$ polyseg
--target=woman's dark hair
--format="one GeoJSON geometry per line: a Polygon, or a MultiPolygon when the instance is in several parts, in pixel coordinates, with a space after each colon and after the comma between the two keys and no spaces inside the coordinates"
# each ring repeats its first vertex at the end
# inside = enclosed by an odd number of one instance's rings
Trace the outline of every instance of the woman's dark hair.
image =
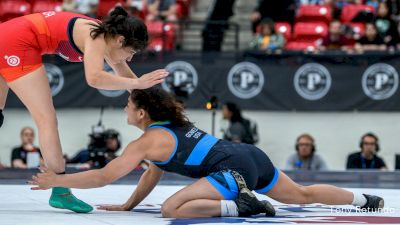
{"type": "Polygon", "coordinates": [[[274,21],[273,20],[269,18],[266,18],[262,20],[259,25],[260,27],[260,33],[262,28],[265,24],[266,25],[270,28],[271,34],[272,36],[272,34],[276,34],[274,21]]]}
{"type": "Polygon", "coordinates": [[[231,102],[227,102],[226,104],[225,102],[225,105],[230,112],[232,112],[232,116],[230,120],[230,122],[242,122],[243,120],[243,118],[241,114],[241,110],[239,108],[236,104],[231,102]]]}
{"type": "Polygon", "coordinates": [[[151,120],[156,121],[169,121],[173,124],[179,126],[188,126],[192,125],[184,113],[184,108],[182,104],[176,101],[176,100],[173,96],[162,89],[157,87],[153,87],[145,90],[133,90],[130,95],[131,101],[135,104],[137,108],[140,108],[144,110],[148,113],[151,120]]]}
{"type": "Polygon", "coordinates": [[[137,18],[132,16],[128,16],[128,14],[122,7],[118,6],[110,13],[110,15],[103,20],[99,25],[92,25],[93,29],[91,30],[90,34],[93,39],[97,38],[99,35],[103,34],[107,37],[114,37],[117,35],[121,35],[125,38],[124,47],[128,46],[133,48],[135,50],[140,51],[146,48],[148,44],[148,33],[147,28],[143,21],[137,18]]]}

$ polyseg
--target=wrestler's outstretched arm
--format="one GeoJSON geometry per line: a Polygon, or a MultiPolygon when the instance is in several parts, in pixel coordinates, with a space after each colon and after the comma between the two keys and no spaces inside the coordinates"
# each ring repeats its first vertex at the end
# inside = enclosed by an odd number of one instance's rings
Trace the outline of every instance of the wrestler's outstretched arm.
{"type": "Polygon", "coordinates": [[[166,70],[162,69],[156,70],[149,73],[143,75],[137,79],[129,79],[134,75],[130,74],[125,74],[128,66],[124,60],[120,62],[109,62],[111,67],[112,66],[120,64],[124,66],[119,69],[122,74],[121,76],[115,76],[103,70],[104,68],[104,57],[106,54],[106,42],[102,39],[96,39],[92,40],[89,36],[85,42],[84,56],[85,55],[84,63],[85,77],[89,86],[99,89],[110,90],[137,89],[145,89],[161,83],[168,74],[166,70]]]}
{"type": "Polygon", "coordinates": [[[105,168],[70,174],[58,175],[44,167],[41,168],[41,173],[39,173],[35,176],[32,176],[32,181],[28,182],[36,187],[30,188],[33,190],[43,190],[55,187],[82,188],[83,189],[101,187],[111,183],[120,178],[126,175],[137,167],[140,162],[145,159],[146,151],[146,146],[149,146],[151,139],[142,137],[130,143],[125,149],[122,155],[113,160],[104,167],[105,168]]]}
{"type": "Polygon", "coordinates": [[[145,171],[142,175],[140,179],[137,187],[131,196],[124,204],[120,205],[99,205],[98,208],[99,209],[111,211],[129,211],[136,207],[144,198],[148,196],[157,184],[161,178],[163,173],[163,171],[153,164],[151,163],[148,170],[145,171]]]}

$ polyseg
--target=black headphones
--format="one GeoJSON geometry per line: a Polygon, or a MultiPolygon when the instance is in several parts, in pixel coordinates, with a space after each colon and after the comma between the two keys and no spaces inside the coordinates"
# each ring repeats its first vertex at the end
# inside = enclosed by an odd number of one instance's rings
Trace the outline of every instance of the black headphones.
{"type": "Polygon", "coordinates": [[[378,137],[373,133],[371,132],[367,132],[369,133],[364,134],[361,138],[359,146],[361,150],[363,147],[363,145],[365,137],[371,137],[375,139],[375,151],[378,152],[380,150],[379,141],[378,137]]]}
{"type": "Polygon", "coordinates": [[[313,154],[316,150],[316,147],[314,143],[314,139],[311,135],[307,134],[303,134],[301,135],[296,139],[296,143],[295,147],[296,151],[299,151],[299,145],[298,143],[301,138],[309,138],[307,139],[311,140],[312,144],[310,145],[312,146],[311,150],[313,154]]]}
{"type": "Polygon", "coordinates": [[[117,148],[116,152],[117,151],[121,148],[121,137],[118,131],[117,131],[113,129],[108,129],[104,132],[105,134],[105,138],[108,139],[117,139],[117,148]]]}

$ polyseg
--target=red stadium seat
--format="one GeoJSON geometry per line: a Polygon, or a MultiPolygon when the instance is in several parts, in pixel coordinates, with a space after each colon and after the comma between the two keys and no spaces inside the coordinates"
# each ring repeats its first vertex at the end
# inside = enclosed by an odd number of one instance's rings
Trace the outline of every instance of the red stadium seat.
{"type": "Polygon", "coordinates": [[[311,51],[316,49],[318,45],[317,44],[316,42],[307,42],[291,41],[292,42],[288,42],[285,47],[286,50],[300,51],[301,50],[309,50],[311,51]]]}
{"type": "Polygon", "coordinates": [[[97,17],[99,18],[103,18],[103,17],[108,15],[111,10],[116,6],[120,5],[120,6],[124,5],[125,1],[123,0],[100,0],[99,3],[97,13],[97,17]]]}
{"type": "Polygon", "coordinates": [[[163,31],[162,26],[163,28],[163,22],[161,21],[155,21],[151,22],[147,22],[146,25],[150,36],[154,37],[155,36],[161,36],[163,31]]]}
{"type": "Polygon", "coordinates": [[[177,15],[178,19],[183,19],[188,17],[189,16],[190,6],[190,0],[178,0],[176,1],[177,7],[177,15]]]}
{"type": "Polygon", "coordinates": [[[167,36],[175,35],[174,34],[174,29],[173,25],[168,23],[164,24],[164,22],[162,21],[152,21],[150,22],[146,22],[146,25],[150,36],[162,36],[164,31],[167,36]]]}
{"type": "Polygon", "coordinates": [[[286,40],[289,40],[291,37],[292,33],[292,29],[290,24],[286,22],[276,22],[275,25],[275,31],[280,33],[284,36],[286,40]]]}
{"type": "Polygon", "coordinates": [[[5,21],[6,21],[13,18],[29,14],[31,13],[31,6],[28,2],[21,0],[3,0],[1,1],[0,2],[0,20],[5,21]]]}
{"type": "Polygon", "coordinates": [[[154,37],[156,38],[152,38],[151,37],[150,42],[147,48],[149,50],[150,50],[158,52],[163,50],[164,45],[163,43],[163,39],[160,37],[154,37]]]}
{"type": "Polygon", "coordinates": [[[62,11],[62,2],[49,0],[37,0],[33,3],[32,4],[32,13],[44,12],[49,11],[54,11],[58,12],[62,11]]]}
{"type": "Polygon", "coordinates": [[[40,1],[45,2],[50,2],[52,3],[57,2],[62,4],[63,2],[63,0],[24,0],[29,3],[33,6],[35,3],[40,1]]]}
{"type": "Polygon", "coordinates": [[[174,48],[174,45],[175,33],[173,24],[169,24],[169,23],[165,24],[161,21],[153,21],[155,22],[150,22],[146,23],[150,37],[151,40],[149,45],[149,49],[157,51],[166,50],[170,50],[174,48]]]}
{"type": "Polygon", "coordinates": [[[294,38],[297,40],[304,40],[308,41],[309,40],[313,40],[325,37],[328,33],[328,26],[324,23],[313,23],[299,22],[295,24],[294,29],[294,38]]]}
{"type": "Polygon", "coordinates": [[[332,19],[332,11],[331,7],[327,6],[311,5],[301,5],[299,9],[296,18],[296,22],[324,22],[328,24],[332,19]]]}
{"type": "Polygon", "coordinates": [[[168,41],[168,39],[164,42],[162,37],[156,37],[151,39],[147,49],[150,50],[157,51],[157,52],[165,50],[164,51],[172,50],[174,49],[174,45],[173,42],[168,41]]]}
{"type": "Polygon", "coordinates": [[[348,5],[344,7],[343,8],[341,15],[341,21],[345,23],[349,22],[353,21],[352,20],[359,12],[364,11],[370,12],[374,13],[374,8],[373,6],[365,5],[348,5]]]}

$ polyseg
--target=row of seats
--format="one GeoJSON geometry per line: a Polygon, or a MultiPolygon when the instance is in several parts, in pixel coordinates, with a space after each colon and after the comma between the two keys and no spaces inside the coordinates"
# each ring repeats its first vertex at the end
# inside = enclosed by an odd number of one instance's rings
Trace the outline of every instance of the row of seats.
{"type": "MultiPolygon", "coordinates": [[[[159,51],[164,50],[173,50],[175,47],[175,25],[171,23],[165,23],[161,21],[154,21],[152,22],[146,22],[147,27],[150,35],[150,43],[148,47],[149,50],[159,51]]],[[[123,4],[121,0],[101,0],[100,3],[97,14],[98,17],[101,18],[107,15],[114,6],[119,4],[123,4]]],[[[177,15],[178,19],[183,19],[188,17],[190,9],[190,0],[177,0],[177,15]]],[[[140,15],[144,20],[147,14],[147,9],[146,2],[147,1],[143,0],[143,9],[140,15]]]]}
{"type": "MultiPolygon", "coordinates": [[[[296,16],[296,22],[323,22],[327,24],[333,19],[332,15],[333,15],[331,6],[311,5],[301,5],[296,16]]],[[[340,19],[343,23],[347,23],[352,21],[352,20],[359,12],[364,11],[373,13],[375,11],[374,7],[367,5],[348,5],[343,7],[340,17],[340,19]]]]}
{"type": "MultiPolygon", "coordinates": [[[[286,22],[275,22],[275,30],[283,35],[287,41],[286,49],[294,50],[298,50],[316,47],[318,41],[327,36],[329,31],[327,24],[320,22],[297,22],[294,26],[293,32],[291,25],[286,22]]],[[[363,36],[365,33],[365,24],[361,23],[345,23],[352,29],[353,33],[359,36],[363,36]]]]}
{"type": "MultiPolygon", "coordinates": [[[[62,0],[0,0],[0,21],[6,21],[15,17],[26,15],[32,13],[42,12],[47,11],[62,11],[62,0]]],[[[113,8],[117,5],[121,5],[125,4],[125,0],[100,0],[97,15],[99,19],[107,15],[110,11],[113,8]]],[[[189,10],[190,0],[177,0],[177,17],[181,19],[189,16],[189,10]]],[[[145,16],[146,7],[143,7],[144,14],[145,16]]],[[[143,0],[143,4],[146,5],[146,1],[143,0]]]]}
{"type": "MultiPolygon", "coordinates": [[[[321,41],[321,39],[327,36],[329,31],[329,24],[332,20],[332,10],[330,6],[308,5],[304,5],[299,8],[298,14],[296,16],[296,22],[292,30],[290,23],[280,22],[275,23],[275,29],[279,32],[283,34],[287,41],[285,48],[289,50],[295,50],[312,49],[317,47],[317,43],[321,41]]],[[[348,26],[352,29],[353,33],[359,36],[363,36],[365,32],[365,25],[362,23],[357,23],[351,22],[356,15],[361,11],[374,12],[374,8],[372,6],[364,5],[348,5],[343,7],[340,19],[342,23],[348,26]]]]}
{"type": "MultiPolygon", "coordinates": [[[[284,35],[287,41],[286,49],[297,50],[306,49],[312,47],[316,47],[317,41],[324,37],[328,34],[328,25],[332,18],[332,10],[329,6],[307,5],[303,5],[299,9],[293,29],[289,23],[279,22],[275,23],[276,30],[284,35]]],[[[32,13],[48,11],[62,11],[62,1],[54,0],[2,0],[0,3],[0,20],[5,21],[10,19],[16,17],[32,13]]],[[[174,48],[174,39],[175,33],[173,24],[165,24],[158,21],[147,23],[151,38],[151,42],[149,48],[158,51],[163,49],[170,50],[174,48]]],[[[347,24],[352,28],[354,32],[362,36],[365,29],[364,24],[360,23],[351,23],[350,21],[361,11],[366,11],[373,12],[375,8],[365,5],[348,5],[343,8],[341,16],[341,21],[347,24]]],[[[97,15],[100,19],[108,14],[112,8],[119,4],[124,4],[125,0],[100,0],[97,15]]],[[[183,18],[187,17],[189,13],[190,0],[178,0],[178,17],[183,18]]],[[[143,18],[146,14],[146,10],[143,10],[143,18]]],[[[146,9],[145,5],[143,8],[146,9]]]]}
{"type": "Polygon", "coordinates": [[[17,17],[33,13],[48,11],[62,11],[62,2],[58,1],[40,0],[29,1],[19,0],[2,0],[0,3],[0,21],[6,21],[11,19],[17,17]]]}
{"type": "MultiPolygon", "coordinates": [[[[33,13],[49,11],[62,11],[62,1],[52,0],[32,0],[28,1],[22,0],[0,0],[0,21],[6,21],[13,18],[33,13]]],[[[172,50],[174,46],[175,33],[173,24],[165,24],[159,21],[155,21],[153,22],[147,22],[149,32],[151,39],[149,49],[157,51],[166,50],[172,50]]],[[[125,1],[123,0],[100,0],[97,15],[100,19],[105,16],[117,5],[123,5],[125,1]]],[[[178,18],[183,18],[188,17],[190,0],[178,0],[178,18]]],[[[146,14],[146,10],[143,10],[142,18],[144,18],[146,14]]],[[[142,4],[146,4],[144,0],[142,4]]],[[[146,9],[145,5],[143,8],[146,9]]]]}

